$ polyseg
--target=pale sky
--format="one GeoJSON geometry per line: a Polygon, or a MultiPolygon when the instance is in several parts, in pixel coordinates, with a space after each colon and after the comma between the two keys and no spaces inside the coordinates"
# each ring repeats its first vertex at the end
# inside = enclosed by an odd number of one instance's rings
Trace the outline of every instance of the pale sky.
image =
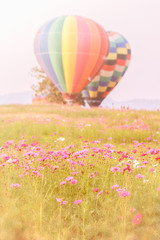
{"type": "Polygon", "coordinates": [[[0,94],[15,92],[21,92],[30,90],[32,85],[37,81],[30,76],[32,67],[38,66],[33,50],[34,38],[38,29],[47,21],[59,16],[68,15],[78,15],[90,18],[98,23],[107,31],[113,31],[118,32],[126,38],[130,44],[132,53],[130,66],[124,77],[109,96],[115,100],[126,100],[138,98],[151,99],[160,99],[160,0],[55,0],[7,0],[3,1],[1,0],[0,11],[0,94]]]}

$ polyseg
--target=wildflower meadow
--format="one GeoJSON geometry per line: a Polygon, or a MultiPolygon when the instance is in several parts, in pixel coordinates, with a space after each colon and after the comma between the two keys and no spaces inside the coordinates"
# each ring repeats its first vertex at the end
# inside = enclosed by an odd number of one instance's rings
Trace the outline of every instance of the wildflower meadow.
{"type": "Polygon", "coordinates": [[[0,230],[0,240],[123,240],[160,240],[160,129],[160,111],[119,110],[98,108],[89,109],[76,106],[46,105],[28,106],[9,105],[0,107],[0,230]]]}

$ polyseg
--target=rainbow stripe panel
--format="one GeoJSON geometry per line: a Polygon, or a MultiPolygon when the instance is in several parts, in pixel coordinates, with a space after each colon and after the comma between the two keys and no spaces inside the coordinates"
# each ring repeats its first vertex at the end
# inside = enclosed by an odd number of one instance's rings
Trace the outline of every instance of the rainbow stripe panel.
{"type": "Polygon", "coordinates": [[[82,90],[97,73],[103,65],[104,61],[104,57],[108,54],[109,48],[109,42],[108,37],[102,27],[93,21],[89,19],[78,16],[61,16],[63,17],[56,18],[43,25],[36,35],[34,46],[36,58],[37,58],[38,62],[43,70],[61,92],[72,94],[76,93],[80,93],[82,90]]]}

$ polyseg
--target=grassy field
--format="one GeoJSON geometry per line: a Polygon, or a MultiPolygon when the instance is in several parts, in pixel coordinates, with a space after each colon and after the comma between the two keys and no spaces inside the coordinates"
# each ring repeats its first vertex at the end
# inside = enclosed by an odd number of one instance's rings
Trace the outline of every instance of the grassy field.
{"type": "Polygon", "coordinates": [[[118,240],[160,240],[160,234],[160,130],[160,111],[113,110],[97,108],[91,109],[56,105],[36,106],[16,106],[0,106],[0,229],[0,240],[118,240]]]}

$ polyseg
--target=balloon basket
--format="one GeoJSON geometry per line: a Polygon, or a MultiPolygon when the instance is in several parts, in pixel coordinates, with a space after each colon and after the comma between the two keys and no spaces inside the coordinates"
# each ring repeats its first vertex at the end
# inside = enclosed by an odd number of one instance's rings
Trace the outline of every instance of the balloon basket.
{"type": "Polygon", "coordinates": [[[72,94],[64,93],[62,94],[64,99],[65,99],[67,105],[71,106],[74,105],[75,101],[76,103],[77,94],[72,94]]]}
{"type": "Polygon", "coordinates": [[[100,107],[100,105],[103,99],[98,100],[100,99],[90,98],[86,98],[86,100],[90,107],[100,107]]]}

